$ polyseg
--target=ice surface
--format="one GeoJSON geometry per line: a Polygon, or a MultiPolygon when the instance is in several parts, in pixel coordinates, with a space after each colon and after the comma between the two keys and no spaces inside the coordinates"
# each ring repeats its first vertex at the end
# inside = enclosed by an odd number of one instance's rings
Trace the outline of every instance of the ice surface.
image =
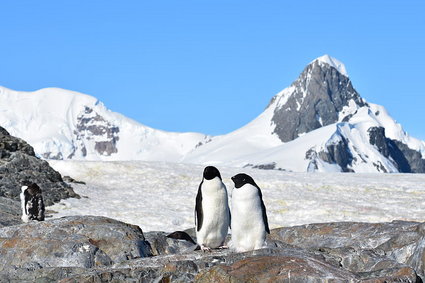
{"type": "MultiPolygon", "coordinates": [[[[233,187],[230,177],[240,172],[245,172],[253,177],[262,190],[271,228],[321,222],[348,221],[377,222],[399,220],[425,221],[425,174],[361,174],[339,173],[298,173],[226,167],[218,167],[230,194],[233,187]]],[[[138,225],[145,231],[161,230],[170,232],[194,227],[194,211],[196,191],[201,180],[204,166],[176,163],[132,161],[124,162],[50,161],[50,164],[64,175],[69,175],[78,180],[85,181],[87,185],[73,185],[77,193],[81,195],[82,199],[68,199],[48,208],[58,212],[54,217],[60,217],[68,215],[101,215],[138,225]]]]}

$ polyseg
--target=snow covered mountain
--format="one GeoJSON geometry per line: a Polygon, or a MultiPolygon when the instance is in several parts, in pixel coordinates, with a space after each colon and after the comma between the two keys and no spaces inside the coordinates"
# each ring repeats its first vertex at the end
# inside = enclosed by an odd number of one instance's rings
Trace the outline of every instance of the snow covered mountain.
{"type": "Polygon", "coordinates": [[[0,87],[0,124],[12,135],[24,139],[32,145],[39,156],[48,159],[106,160],[130,160],[134,159],[164,161],[176,161],[198,144],[208,139],[210,137],[196,133],[174,133],[157,130],[143,125],[120,114],[112,112],[95,98],[84,94],[57,88],[42,89],[34,92],[20,92],[0,87]]]}
{"type": "Polygon", "coordinates": [[[324,55],[311,62],[294,82],[287,88],[275,95],[263,113],[247,125],[229,134],[215,137],[209,143],[199,147],[185,156],[184,161],[194,163],[273,169],[281,169],[295,171],[390,172],[425,172],[425,142],[410,137],[389,115],[384,107],[366,102],[353,87],[343,64],[334,58],[324,55]]]}
{"type": "Polygon", "coordinates": [[[302,172],[306,171],[371,172],[416,172],[425,173],[425,142],[409,136],[389,115],[384,107],[366,102],[354,88],[344,65],[336,59],[325,55],[311,62],[291,85],[273,97],[263,113],[242,128],[225,135],[212,137],[196,133],[171,133],[150,128],[109,110],[94,97],[75,92],[54,88],[43,89],[35,92],[17,92],[0,86],[0,124],[12,134],[29,142],[39,156],[49,159],[174,161],[189,163],[269,169],[278,169],[302,172]]]}

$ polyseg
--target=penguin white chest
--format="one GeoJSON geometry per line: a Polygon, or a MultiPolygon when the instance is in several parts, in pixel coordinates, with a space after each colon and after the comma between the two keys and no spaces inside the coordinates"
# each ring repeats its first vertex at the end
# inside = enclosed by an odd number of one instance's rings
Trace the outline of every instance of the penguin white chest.
{"type": "Polygon", "coordinates": [[[27,223],[29,221],[29,217],[27,211],[26,205],[24,191],[29,187],[25,186],[22,186],[21,189],[20,197],[21,203],[22,214],[21,218],[23,222],[27,223]]]}
{"type": "Polygon", "coordinates": [[[202,209],[202,221],[200,230],[197,233],[197,238],[198,244],[211,248],[217,248],[223,244],[228,232],[228,227],[230,223],[229,211],[226,187],[224,185],[218,177],[212,180],[205,180],[201,187],[202,199],[201,203],[202,209]]]}
{"type": "Polygon", "coordinates": [[[232,246],[236,251],[240,252],[258,249],[265,245],[266,231],[263,215],[261,200],[259,196],[257,188],[249,184],[247,184],[240,188],[235,188],[232,193],[232,218],[231,222],[232,232],[232,246]]]}

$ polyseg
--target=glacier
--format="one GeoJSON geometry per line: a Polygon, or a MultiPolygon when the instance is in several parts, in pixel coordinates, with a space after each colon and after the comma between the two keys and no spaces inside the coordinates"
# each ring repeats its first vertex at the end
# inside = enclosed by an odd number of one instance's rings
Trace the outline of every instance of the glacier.
{"type": "MultiPolygon", "coordinates": [[[[397,174],[361,173],[356,174],[288,172],[273,170],[227,167],[219,166],[220,171],[230,197],[233,189],[233,184],[230,178],[237,173],[244,172],[252,176],[261,189],[267,210],[269,224],[271,228],[286,227],[303,224],[344,221],[383,222],[396,220],[425,221],[425,212],[423,208],[425,201],[425,174],[397,174]]],[[[145,231],[165,231],[169,232],[194,228],[194,213],[196,192],[201,181],[204,166],[191,164],[160,162],[134,161],[74,161],[50,160],[49,164],[63,175],[68,175],[87,184],[71,184],[82,199],[69,198],[49,207],[55,218],[74,215],[91,215],[104,216],[140,226],[145,231]]]]}

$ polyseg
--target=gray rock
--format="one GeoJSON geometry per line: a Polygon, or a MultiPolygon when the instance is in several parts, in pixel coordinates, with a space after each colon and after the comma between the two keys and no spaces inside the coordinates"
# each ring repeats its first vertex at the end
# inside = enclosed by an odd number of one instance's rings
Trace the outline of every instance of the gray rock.
{"type": "Polygon", "coordinates": [[[106,218],[77,217],[16,226],[0,229],[1,246],[9,251],[19,249],[14,254],[17,259],[11,258],[2,249],[0,261],[11,261],[14,265],[0,271],[0,281],[47,282],[55,281],[66,282],[422,282],[419,276],[424,276],[425,246],[425,224],[409,222],[399,222],[372,224],[368,223],[337,223],[315,224],[284,228],[274,229],[267,240],[268,244],[264,249],[242,253],[235,253],[229,250],[214,250],[210,253],[187,250],[193,243],[168,237],[164,232],[148,232],[145,239],[139,228],[106,218]],[[50,238],[44,234],[51,232],[56,235],[51,243],[42,243],[55,248],[48,251],[39,249],[23,240],[21,234],[29,235],[31,239],[50,238]],[[145,241],[141,246],[139,241],[149,240],[154,256],[145,257],[151,251],[145,241]],[[70,260],[55,261],[55,257],[61,253],[70,260]],[[134,254],[143,245],[144,253],[134,254]],[[61,238],[65,248],[61,248],[57,241],[61,238]],[[33,229],[42,225],[44,229],[33,229]],[[20,248],[22,244],[28,248],[20,248]]]}
{"type": "Polygon", "coordinates": [[[73,217],[67,217],[41,222],[33,222],[26,224],[11,226],[0,229],[0,273],[11,273],[18,269],[26,269],[30,270],[48,267],[68,267],[89,268],[107,266],[124,261],[152,255],[148,244],[145,240],[142,232],[139,227],[103,217],[87,216],[77,216],[73,217]]]}
{"type": "Polygon", "coordinates": [[[160,232],[149,232],[145,233],[146,242],[147,240],[151,246],[152,254],[156,256],[163,255],[179,254],[191,252],[195,250],[197,246],[195,242],[183,239],[179,239],[168,237],[170,233],[160,232]]]}
{"type": "Polygon", "coordinates": [[[3,197],[0,197],[0,228],[2,227],[14,225],[19,224],[22,222],[20,217],[21,215],[21,211],[20,202],[18,201],[3,197]]]}
{"type": "Polygon", "coordinates": [[[51,168],[47,162],[36,157],[33,148],[23,140],[12,136],[4,129],[0,127],[0,196],[19,201],[19,195],[21,191],[21,186],[30,183],[37,183],[41,188],[43,193],[43,197],[46,207],[63,199],[71,197],[79,197],[73,190],[71,186],[62,181],[60,173],[51,168]]]}
{"type": "Polygon", "coordinates": [[[407,222],[396,221],[389,223],[352,223],[348,222],[336,223],[317,224],[286,228],[277,229],[272,231],[271,238],[304,249],[318,251],[330,257],[336,257],[341,259],[341,265],[351,271],[356,272],[374,272],[379,269],[383,269],[394,268],[397,264],[401,264],[409,266],[419,274],[423,279],[425,275],[425,223],[407,222]]]}

